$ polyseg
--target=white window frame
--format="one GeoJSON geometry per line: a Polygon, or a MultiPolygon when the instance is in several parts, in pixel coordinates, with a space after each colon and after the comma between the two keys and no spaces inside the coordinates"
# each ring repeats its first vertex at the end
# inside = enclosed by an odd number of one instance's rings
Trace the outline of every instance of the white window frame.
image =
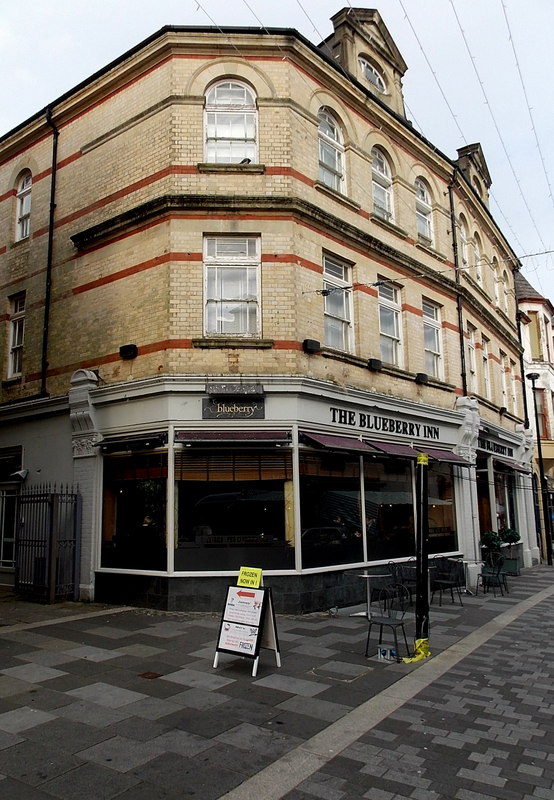
{"type": "Polygon", "coordinates": [[[468,229],[464,217],[460,216],[459,220],[460,242],[460,249],[461,267],[466,270],[469,266],[468,243],[468,229]]]}
{"type": "Polygon", "coordinates": [[[474,393],[476,390],[476,334],[477,330],[471,323],[467,323],[467,342],[468,368],[467,372],[468,384],[468,391],[474,393]]]}
{"type": "Polygon", "coordinates": [[[9,350],[8,371],[7,375],[8,379],[20,377],[22,375],[23,361],[23,354],[25,327],[25,316],[26,294],[22,292],[10,298],[9,335],[9,350]]]}
{"type": "Polygon", "coordinates": [[[416,227],[419,239],[427,243],[432,243],[433,239],[432,210],[432,205],[430,193],[428,187],[421,178],[417,178],[415,182],[416,204],[416,227]]]}
{"type": "Polygon", "coordinates": [[[482,286],[483,280],[482,251],[479,238],[477,234],[474,234],[472,241],[472,247],[473,259],[475,270],[475,278],[478,283],[482,286]]]}
{"type": "Polygon", "coordinates": [[[508,359],[507,354],[500,350],[500,373],[501,395],[501,405],[507,409],[509,408],[507,375],[508,369],[508,359]]]}
{"type": "Polygon", "coordinates": [[[373,213],[379,218],[389,222],[394,222],[392,179],[392,173],[389,161],[383,151],[378,147],[373,147],[371,151],[372,163],[372,179],[373,213]]]}
{"type": "Polygon", "coordinates": [[[490,372],[490,351],[489,349],[490,341],[487,337],[483,336],[481,338],[482,364],[483,390],[483,394],[486,399],[490,399],[491,395],[490,372]]]}
{"type": "Polygon", "coordinates": [[[352,288],[351,284],[352,272],[352,267],[334,255],[324,253],[323,258],[324,288],[324,340],[326,346],[347,352],[351,352],[352,348],[352,288]]]}
{"type": "Polygon", "coordinates": [[[362,56],[361,55],[358,59],[360,70],[363,76],[372,86],[375,89],[381,94],[386,94],[386,84],[382,74],[379,71],[370,61],[362,56]]]}
{"type": "Polygon", "coordinates": [[[507,271],[503,269],[502,278],[503,306],[504,311],[508,316],[509,312],[509,302],[508,298],[509,292],[509,279],[507,271]]]}
{"type": "Polygon", "coordinates": [[[244,83],[226,80],[214,84],[206,91],[204,120],[205,134],[205,163],[239,163],[246,160],[253,162],[258,162],[257,145],[257,131],[258,127],[256,98],[252,89],[244,83]]]}
{"type": "Polygon", "coordinates": [[[236,236],[217,236],[205,235],[204,240],[205,300],[204,307],[204,331],[206,336],[259,337],[261,322],[260,318],[261,240],[259,235],[236,236]]]}
{"type": "Polygon", "coordinates": [[[493,288],[494,296],[494,301],[496,306],[500,308],[500,286],[501,280],[499,276],[498,266],[497,262],[495,258],[493,258],[492,269],[493,288]]]}
{"type": "Polygon", "coordinates": [[[442,351],[442,336],[441,307],[437,304],[423,297],[422,302],[423,328],[425,373],[432,377],[439,379],[442,377],[443,364],[442,351]]]}
{"type": "Polygon", "coordinates": [[[345,194],[344,145],[340,125],[332,113],[326,107],[319,109],[318,118],[319,122],[318,129],[319,177],[321,183],[339,193],[345,194]]]}
{"type": "Polygon", "coordinates": [[[510,407],[513,414],[517,415],[518,411],[517,381],[516,378],[516,363],[510,359],[510,396],[511,398],[510,407]]]}
{"type": "Polygon", "coordinates": [[[402,324],[401,291],[399,287],[385,280],[378,288],[379,300],[379,318],[380,350],[381,360],[387,363],[402,367],[402,324]]]}
{"type": "Polygon", "coordinates": [[[16,194],[16,241],[22,241],[30,236],[31,207],[32,193],[32,175],[30,171],[26,171],[20,178],[17,185],[16,194]]]}

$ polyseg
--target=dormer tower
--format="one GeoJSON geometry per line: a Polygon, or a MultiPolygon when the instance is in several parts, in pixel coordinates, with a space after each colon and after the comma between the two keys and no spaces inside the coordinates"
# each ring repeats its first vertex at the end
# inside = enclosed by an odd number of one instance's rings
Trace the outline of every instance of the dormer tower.
{"type": "Polygon", "coordinates": [[[335,59],[345,70],[351,74],[372,93],[396,112],[405,117],[402,82],[407,66],[391,36],[378,11],[374,9],[348,7],[341,10],[331,18],[335,32],[321,44],[320,48],[335,59]]]}

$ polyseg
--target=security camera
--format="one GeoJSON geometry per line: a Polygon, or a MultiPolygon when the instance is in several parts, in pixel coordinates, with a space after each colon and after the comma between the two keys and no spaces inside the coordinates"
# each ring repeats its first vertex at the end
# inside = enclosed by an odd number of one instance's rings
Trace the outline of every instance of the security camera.
{"type": "Polygon", "coordinates": [[[16,478],[22,481],[23,481],[27,478],[29,471],[28,469],[22,469],[11,474],[10,477],[16,478]]]}

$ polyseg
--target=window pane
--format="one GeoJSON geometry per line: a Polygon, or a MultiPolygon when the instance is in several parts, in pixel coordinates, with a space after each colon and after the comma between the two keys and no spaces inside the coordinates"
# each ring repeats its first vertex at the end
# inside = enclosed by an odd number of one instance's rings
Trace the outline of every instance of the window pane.
{"type": "Polygon", "coordinates": [[[398,313],[392,309],[382,306],[379,307],[380,328],[381,332],[390,336],[398,337],[398,313]]]}

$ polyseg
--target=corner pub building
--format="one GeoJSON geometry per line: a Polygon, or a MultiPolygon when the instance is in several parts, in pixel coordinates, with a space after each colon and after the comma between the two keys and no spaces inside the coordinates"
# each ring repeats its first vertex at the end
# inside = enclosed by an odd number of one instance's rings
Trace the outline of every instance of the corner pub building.
{"type": "Polygon", "coordinates": [[[333,16],[333,33],[317,47],[294,30],[167,26],[0,138],[0,268],[3,307],[0,424],[1,566],[4,583],[13,575],[16,497],[47,485],[70,485],[81,495],[79,599],[134,602],[169,609],[214,610],[241,565],[262,567],[278,611],[302,612],[363,599],[361,568],[414,557],[416,454],[429,453],[429,551],[477,559],[481,531],[506,527],[519,529],[525,565],[538,561],[530,465],[532,445],[524,399],[514,288],[518,260],[487,207],[490,177],[480,145],[467,145],[453,161],[416,132],[406,117],[401,86],[406,65],[377,10],[348,7],[333,16]]]}

